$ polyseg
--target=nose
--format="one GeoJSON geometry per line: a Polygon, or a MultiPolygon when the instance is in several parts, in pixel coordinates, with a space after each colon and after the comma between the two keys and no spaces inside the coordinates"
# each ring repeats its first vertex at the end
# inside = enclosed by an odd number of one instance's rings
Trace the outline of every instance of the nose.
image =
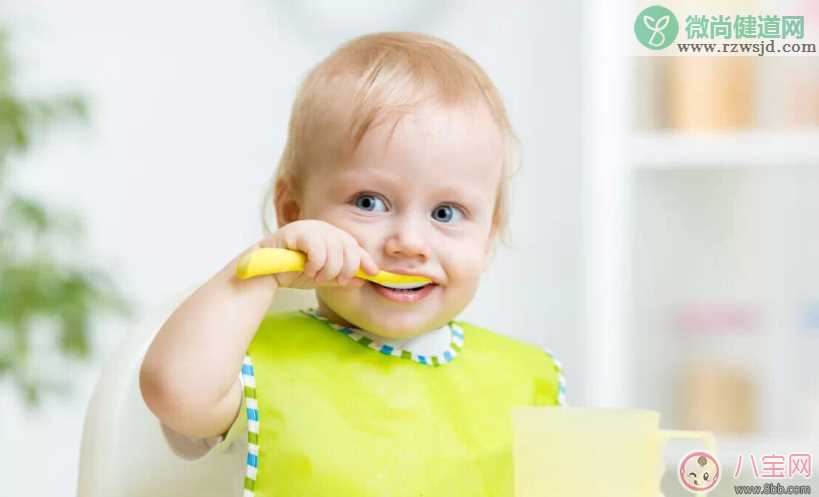
{"type": "Polygon", "coordinates": [[[419,223],[410,216],[402,216],[401,218],[397,218],[393,229],[385,244],[385,250],[386,254],[392,257],[415,258],[419,259],[423,262],[427,261],[431,255],[431,250],[424,235],[423,230],[419,223]]]}

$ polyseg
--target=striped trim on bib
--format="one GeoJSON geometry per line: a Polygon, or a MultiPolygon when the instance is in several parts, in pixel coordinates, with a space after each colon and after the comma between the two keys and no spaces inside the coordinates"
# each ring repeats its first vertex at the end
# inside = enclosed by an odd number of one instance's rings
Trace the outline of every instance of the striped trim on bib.
{"type": "Polygon", "coordinates": [[[559,387],[558,398],[558,406],[564,406],[566,401],[566,395],[565,378],[562,364],[556,357],[552,351],[546,348],[545,351],[551,358],[555,366],[555,368],[558,374],[558,383],[559,387]]]}
{"type": "Polygon", "coordinates": [[[437,367],[453,361],[463,347],[465,336],[464,329],[452,320],[447,324],[450,331],[450,344],[447,349],[436,355],[425,355],[419,354],[373,340],[360,333],[354,328],[345,327],[331,322],[314,308],[309,308],[300,312],[324,322],[334,329],[342,333],[361,345],[388,355],[412,360],[421,364],[437,367]]]}
{"type": "Polygon", "coordinates": [[[245,398],[248,424],[248,447],[243,497],[253,497],[255,493],[255,487],[258,468],[259,446],[258,440],[259,430],[259,414],[256,393],[256,388],[253,365],[249,355],[245,355],[242,367],[242,374],[243,394],[245,398]]]}

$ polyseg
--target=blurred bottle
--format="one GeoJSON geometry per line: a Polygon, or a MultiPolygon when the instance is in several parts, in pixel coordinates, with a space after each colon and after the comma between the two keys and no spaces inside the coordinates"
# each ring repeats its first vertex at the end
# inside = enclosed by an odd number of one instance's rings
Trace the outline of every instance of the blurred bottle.
{"type": "MultiPolygon", "coordinates": [[[[797,56],[793,55],[770,57],[763,57],[761,63],[761,73],[764,87],[759,100],[762,115],[760,119],[761,125],[780,128],[802,128],[819,126],[819,59],[813,54],[806,56],[797,56]]],[[[805,32],[803,39],[788,41],[803,43],[819,43],[819,3],[815,0],[777,0],[776,5],[777,12],[803,16],[805,32]]]]}
{"type": "MultiPolygon", "coordinates": [[[[666,127],[687,131],[741,128],[748,128],[756,125],[757,65],[754,57],[719,56],[666,57],[665,112],[662,117],[666,127]]],[[[681,0],[673,4],[682,12],[713,15],[720,14],[734,15],[747,12],[754,12],[760,8],[760,0],[681,0]]],[[[681,19],[681,41],[697,42],[696,38],[688,41],[684,32],[685,21],[681,19]]],[[[701,42],[714,42],[710,38],[701,42]]]]}
{"type": "Polygon", "coordinates": [[[787,127],[812,127],[819,126],[819,61],[814,57],[790,57],[786,59],[792,66],[787,73],[780,75],[785,84],[782,94],[785,98],[783,107],[786,111],[783,124],[787,127]]]}
{"type": "Polygon", "coordinates": [[[748,371],[742,368],[728,367],[715,363],[696,363],[685,368],[682,372],[678,393],[679,407],[678,411],[681,415],[681,427],[685,429],[708,430],[716,433],[733,435],[753,433],[757,430],[758,417],[756,403],[757,389],[748,371]]]}
{"type": "Polygon", "coordinates": [[[712,56],[710,57],[666,57],[665,126],[675,129],[686,130],[706,130],[740,128],[749,128],[756,125],[757,64],[754,57],[712,56]]]}
{"type": "Polygon", "coordinates": [[[758,101],[760,106],[760,125],[773,128],[811,128],[819,126],[819,58],[802,56],[783,56],[781,57],[766,57],[760,64],[760,71],[763,81],[758,101]]]}
{"type": "Polygon", "coordinates": [[[798,401],[795,405],[803,405],[805,408],[797,408],[797,418],[799,432],[815,439],[819,439],[819,375],[816,371],[814,359],[819,353],[819,300],[814,296],[812,301],[806,302],[802,309],[800,332],[797,336],[797,352],[794,357],[795,367],[795,381],[798,386],[798,401]]]}

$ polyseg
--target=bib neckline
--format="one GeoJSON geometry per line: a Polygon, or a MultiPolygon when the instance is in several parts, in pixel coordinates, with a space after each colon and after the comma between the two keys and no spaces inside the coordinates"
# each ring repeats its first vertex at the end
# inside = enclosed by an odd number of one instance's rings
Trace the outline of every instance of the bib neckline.
{"type": "Polygon", "coordinates": [[[450,332],[450,343],[448,347],[436,354],[418,354],[409,350],[387,344],[363,335],[357,328],[345,327],[332,322],[318,312],[317,307],[300,310],[304,314],[321,321],[333,329],[345,335],[360,345],[377,351],[389,356],[411,360],[420,364],[436,367],[452,362],[457,356],[463,347],[465,336],[463,328],[453,320],[446,324],[450,332]]]}

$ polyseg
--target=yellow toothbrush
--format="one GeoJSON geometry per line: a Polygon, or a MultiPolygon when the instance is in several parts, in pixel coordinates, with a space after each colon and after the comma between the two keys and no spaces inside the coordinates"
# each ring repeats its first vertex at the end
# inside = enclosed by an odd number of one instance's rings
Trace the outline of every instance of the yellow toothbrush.
{"type": "MultiPolygon", "coordinates": [[[[258,248],[241,257],[237,263],[236,274],[238,278],[243,279],[261,275],[266,275],[283,272],[294,272],[303,271],[306,259],[306,255],[302,252],[283,248],[258,248]]],[[[355,274],[356,277],[397,288],[412,288],[421,283],[427,283],[432,282],[429,278],[422,276],[399,274],[381,271],[375,275],[370,275],[359,269],[355,274]]]]}

